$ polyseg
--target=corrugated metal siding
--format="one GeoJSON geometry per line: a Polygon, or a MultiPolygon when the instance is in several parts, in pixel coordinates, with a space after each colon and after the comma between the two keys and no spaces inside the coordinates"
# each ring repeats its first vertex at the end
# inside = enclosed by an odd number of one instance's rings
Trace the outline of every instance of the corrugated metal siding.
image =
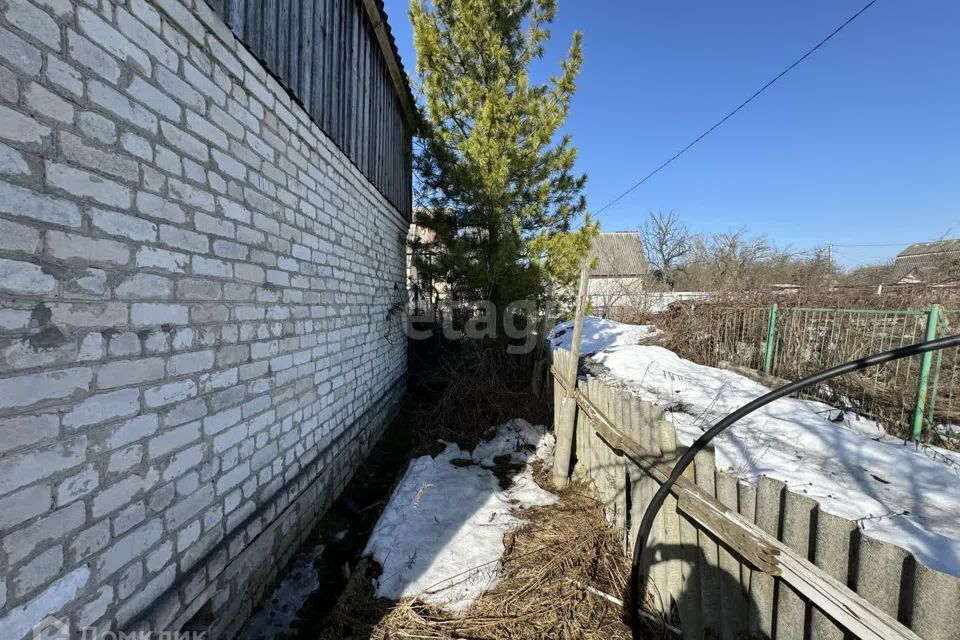
{"type": "Polygon", "coordinates": [[[387,199],[408,219],[412,212],[412,173],[411,132],[404,117],[400,101],[370,21],[358,0],[206,0],[232,30],[296,97],[321,128],[353,161],[387,199]]]}
{"type": "Polygon", "coordinates": [[[636,232],[604,232],[598,234],[593,243],[592,251],[597,258],[597,264],[591,274],[597,276],[635,276],[642,277],[647,275],[648,268],[639,236],[636,232]]]}

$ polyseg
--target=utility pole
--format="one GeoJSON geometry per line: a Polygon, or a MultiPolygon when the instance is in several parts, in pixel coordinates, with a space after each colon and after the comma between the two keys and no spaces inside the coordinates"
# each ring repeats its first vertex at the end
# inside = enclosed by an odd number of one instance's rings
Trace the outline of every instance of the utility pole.
{"type": "Polygon", "coordinates": [[[829,273],[832,273],[833,269],[832,258],[832,241],[827,246],[828,270],[829,273]]]}

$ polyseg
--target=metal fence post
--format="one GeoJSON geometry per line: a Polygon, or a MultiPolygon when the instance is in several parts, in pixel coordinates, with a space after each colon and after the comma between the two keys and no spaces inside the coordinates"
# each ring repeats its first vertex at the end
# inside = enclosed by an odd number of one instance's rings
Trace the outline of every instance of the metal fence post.
{"type": "MultiPolygon", "coordinates": [[[[913,441],[919,441],[922,434],[925,407],[927,398],[930,369],[933,355],[930,351],[921,355],[917,396],[913,419],[913,441]]],[[[928,313],[924,342],[928,342],[936,338],[939,320],[940,304],[932,304],[928,313]]]]}
{"type": "Polygon", "coordinates": [[[770,375],[772,367],[775,338],[777,307],[777,303],[773,303],[770,307],[766,337],[764,363],[764,374],[770,375]]]}

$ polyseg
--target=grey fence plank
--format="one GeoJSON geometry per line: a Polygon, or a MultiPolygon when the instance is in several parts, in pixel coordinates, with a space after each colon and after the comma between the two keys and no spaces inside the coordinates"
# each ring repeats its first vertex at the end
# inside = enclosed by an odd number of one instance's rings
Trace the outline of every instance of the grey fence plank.
{"type": "Polygon", "coordinates": [[[253,53],[262,60],[264,59],[263,42],[263,19],[262,17],[263,7],[262,3],[255,0],[246,0],[243,33],[244,40],[253,53]]]}
{"type": "Polygon", "coordinates": [[[300,0],[302,4],[300,12],[300,48],[301,54],[299,62],[300,91],[298,93],[301,97],[309,114],[313,114],[316,110],[314,97],[313,66],[316,53],[314,42],[314,33],[316,25],[316,13],[319,9],[321,2],[313,0],[300,0]]]}
{"type": "MultiPolygon", "coordinates": [[[[756,571],[752,573],[750,598],[755,609],[755,618],[749,621],[751,634],[769,638],[773,637],[774,610],[777,584],[772,576],[756,571]]],[[[756,503],[756,524],[771,536],[778,537],[780,532],[781,505],[784,488],[784,483],[762,475],[758,481],[756,503]]]]}
{"type": "MultiPolygon", "coordinates": [[[[699,535],[696,525],[684,515],[680,514],[680,525],[681,554],[684,561],[682,568],[682,592],[678,606],[684,638],[688,640],[703,640],[704,632],[702,592],[700,584],[700,577],[704,570],[704,559],[699,546],[699,535]]],[[[683,477],[691,482],[695,482],[695,468],[691,465],[684,472],[683,477]]]]}
{"type": "Polygon", "coordinates": [[[910,626],[915,632],[926,640],[960,640],[960,578],[934,570],[918,562],[916,568],[912,588],[913,593],[910,626]]]}
{"type": "MultiPolygon", "coordinates": [[[[591,477],[592,461],[591,441],[592,425],[586,412],[577,409],[575,423],[574,440],[576,463],[572,473],[580,480],[585,480],[591,477]]],[[[583,395],[588,398],[593,398],[595,381],[589,377],[578,383],[578,387],[583,395]]]]}
{"type": "Polygon", "coordinates": [[[277,4],[276,22],[277,24],[276,39],[276,68],[277,74],[284,82],[288,87],[292,87],[291,82],[290,68],[291,52],[289,48],[291,44],[290,23],[290,12],[293,2],[290,0],[279,0],[277,4]]]}
{"type": "MultiPolygon", "coordinates": [[[[718,547],[718,559],[721,576],[721,589],[723,596],[723,603],[721,631],[721,637],[725,639],[733,639],[748,632],[747,617],[747,595],[743,590],[741,582],[741,564],[737,556],[721,543],[718,547]]],[[[716,475],[716,495],[720,503],[734,512],[738,512],[738,480],[736,475],[717,470],[716,475]]]]}
{"type": "Polygon", "coordinates": [[[296,96],[305,96],[300,78],[301,60],[304,56],[301,46],[302,21],[301,0],[288,0],[288,34],[289,42],[287,46],[286,56],[288,60],[288,68],[287,75],[289,79],[288,85],[296,96]]]}
{"type": "Polygon", "coordinates": [[[261,0],[262,4],[262,14],[263,58],[267,66],[275,72],[279,74],[280,67],[278,57],[278,44],[277,40],[278,28],[277,24],[279,11],[279,2],[282,0],[261,0]]]}
{"type": "MultiPolygon", "coordinates": [[[[666,591],[668,595],[668,602],[665,608],[668,612],[673,610],[671,604],[675,603],[679,608],[679,603],[683,596],[683,559],[679,517],[677,510],[677,498],[670,493],[665,501],[661,510],[664,524],[664,558],[666,577],[666,591]]],[[[658,440],[662,455],[663,463],[672,468],[677,460],[677,443],[676,430],[672,422],[658,418],[654,423],[658,436],[658,440]]]]}
{"type": "Polygon", "coordinates": [[[234,34],[243,41],[245,38],[244,30],[246,23],[246,0],[227,0],[224,6],[224,19],[234,34]]]}
{"type": "MultiPolygon", "coordinates": [[[[737,512],[748,522],[756,522],[757,514],[757,487],[741,480],[737,482],[737,512]]],[[[746,615],[746,633],[750,634],[750,629],[754,628],[754,621],[757,616],[756,608],[750,598],[750,586],[753,581],[753,570],[748,562],[740,562],[740,588],[743,592],[747,608],[746,615]]]]}
{"type": "MultiPolygon", "coordinates": [[[[663,614],[669,614],[668,574],[665,559],[669,551],[666,536],[663,508],[656,513],[649,539],[649,551],[647,555],[650,569],[653,603],[655,610],[663,614]]],[[[655,423],[659,414],[651,404],[644,403],[644,416],[643,433],[645,440],[645,448],[657,457],[663,456],[655,423]]],[[[659,483],[651,477],[647,476],[644,482],[644,510],[639,514],[641,518],[659,487],[659,483]]]]}
{"type": "MultiPolygon", "coordinates": [[[[627,488],[626,478],[627,474],[623,458],[611,453],[612,472],[615,512],[615,523],[622,545],[626,549],[628,532],[627,500],[626,496],[627,488]]],[[[629,399],[627,393],[621,389],[616,393],[617,399],[616,424],[623,425],[628,423],[630,415],[629,399]]]]}
{"type": "MultiPolygon", "coordinates": [[[[722,610],[721,585],[719,563],[719,552],[717,542],[707,531],[698,530],[698,545],[703,558],[701,569],[700,582],[703,626],[716,634],[720,634],[722,630],[722,610]]],[[[715,457],[713,447],[709,447],[697,453],[694,460],[696,484],[710,496],[716,496],[715,457]]]]}
{"type": "MultiPolygon", "coordinates": [[[[811,530],[815,531],[817,508],[816,500],[786,489],[785,493],[781,532],[781,541],[806,559],[811,559],[811,530]]],[[[782,581],[778,581],[776,637],[781,640],[803,640],[806,634],[807,604],[804,597],[782,581]]]]}
{"type": "MultiPolygon", "coordinates": [[[[632,556],[633,548],[639,528],[640,520],[642,515],[639,511],[640,489],[642,479],[646,474],[636,465],[628,463],[629,489],[631,496],[630,529],[628,536],[628,555],[632,556]]],[[[631,395],[629,402],[629,415],[628,430],[624,432],[632,439],[638,442],[642,442],[643,414],[642,400],[631,395]]]]}
{"type": "MultiPolygon", "coordinates": [[[[821,510],[818,514],[814,560],[815,564],[831,576],[847,585],[851,585],[852,571],[850,559],[852,541],[857,537],[857,528],[855,523],[849,520],[821,510]]],[[[811,633],[814,638],[826,640],[843,640],[846,631],[826,614],[815,608],[811,611],[811,633]]]]}
{"type": "MultiPolygon", "coordinates": [[[[598,442],[598,448],[602,463],[599,465],[597,482],[601,492],[601,498],[604,505],[604,511],[607,519],[611,524],[615,524],[615,513],[614,490],[611,469],[613,462],[613,453],[605,441],[601,439],[598,442]]],[[[604,415],[613,416],[616,412],[616,391],[607,385],[603,385],[602,395],[603,399],[602,411],[604,415]]]]}
{"type": "Polygon", "coordinates": [[[855,590],[865,599],[895,619],[902,620],[906,614],[900,606],[905,603],[902,598],[904,585],[908,584],[912,591],[912,576],[914,569],[914,562],[910,552],[873,538],[860,532],[855,590]]]}

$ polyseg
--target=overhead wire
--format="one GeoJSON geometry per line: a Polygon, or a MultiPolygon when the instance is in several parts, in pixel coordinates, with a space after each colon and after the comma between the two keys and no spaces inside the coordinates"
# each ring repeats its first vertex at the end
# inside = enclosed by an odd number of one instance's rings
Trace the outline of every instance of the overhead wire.
{"type": "Polygon", "coordinates": [[[653,177],[681,156],[749,104],[767,89],[800,64],[875,4],[879,0],[872,0],[831,32],[814,46],[756,91],[752,95],[698,136],[683,148],[612,200],[594,212],[595,217],[600,214],[653,177]]]}

